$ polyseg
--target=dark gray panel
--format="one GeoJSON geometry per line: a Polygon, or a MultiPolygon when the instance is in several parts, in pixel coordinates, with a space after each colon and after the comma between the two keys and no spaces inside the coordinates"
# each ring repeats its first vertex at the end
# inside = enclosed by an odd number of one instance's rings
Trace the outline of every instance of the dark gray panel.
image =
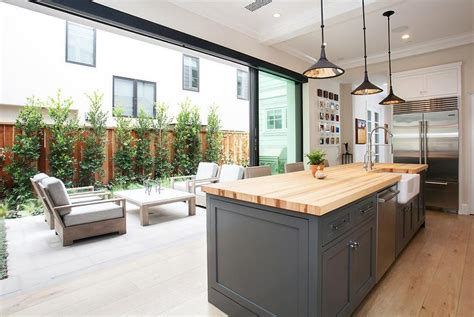
{"type": "Polygon", "coordinates": [[[344,315],[348,314],[350,310],[350,249],[348,245],[349,239],[348,235],[344,237],[324,252],[322,256],[321,277],[322,316],[335,316],[339,314],[344,315]]]}
{"type": "Polygon", "coordinates": [[[355,248],[351,248],[351,300],[353,306],[357,306],[375,284],[375,275],[376,225],[375,217],[372,220],[367,222],[364,226],[355,231],[352,237],[352,241],[356,242],[359,245],[355,248]]]}
{"type": "Polygon", "coordinates": [[[210,209],[211,215],[211,246],[215,251],[215,270],[211,279],[211,286],[259,315],[300,316],[306,315],[308,310],[308,220],[265,211],[236,204],[231,204],[217,200],[212,200],[210,209]]]}

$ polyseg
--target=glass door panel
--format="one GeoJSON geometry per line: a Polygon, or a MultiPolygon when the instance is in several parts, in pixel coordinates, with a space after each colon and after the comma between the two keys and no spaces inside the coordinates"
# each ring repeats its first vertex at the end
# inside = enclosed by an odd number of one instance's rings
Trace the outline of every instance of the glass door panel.
{"type": "Polygon", "coordinates": [[[272,174],[284,173],[284,164],[294,162],[301,160],[301,156],[299,142],[301,142],[301,136],[298,132],[301,127],[301,118],[297,109],[298,103],[298,99],[297,84],[293,81],[260,71],[258,80],[259,84],[259,122],[258,126],[259,134],[259,165],[268,165],[272,167],[272,174]]]}

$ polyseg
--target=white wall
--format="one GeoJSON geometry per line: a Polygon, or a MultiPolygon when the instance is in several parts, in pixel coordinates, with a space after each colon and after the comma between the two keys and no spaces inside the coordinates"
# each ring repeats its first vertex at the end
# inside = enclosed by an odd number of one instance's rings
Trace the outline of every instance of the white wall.
{"type": "MultiPolygon", "coordinates": [[[[209,106],[215,103],[219,105],[223,129],[230,130],[248,131],[249,102],[237,98],[236,69],[249,70],[245,67],[190,51],[173,49],[109,32],[97,29],[97,52],[96,67],[89,67],[65,62],[65,20],[0,2],[0,36],[2,37],[3,53],[0,57],[1,72],[4,80],[0,81],[0,104],[22,105],[29,96],[34,95],[44,100],[49,96],[54,96],[58,88],[62,89],[63,96],[71,96],[74,101],[74,108],[79,110],[79,115],[82,119],[88,108],[88,101],[85,94],[97,90],[104,92],[104,106],[107,111],[112,112],[112,84],[114,75],[155,82],[157,89],[156,95],[157,101],[165,101],[170,105],[171,114],[175,117],[179,110],[178,103],[188,97],[200,108],[203,125],[205,124],[209,106]],[[200,58],[200,92],[195,92],[182,90],[182,56],[183,52],[200,58]]],[[[3,110],[0,115],[0,121],[5,122],[13,118],[3,116],[3,110]]],[[[110,119],[108,124],[113,126],[114,120],[110,119]]]]}

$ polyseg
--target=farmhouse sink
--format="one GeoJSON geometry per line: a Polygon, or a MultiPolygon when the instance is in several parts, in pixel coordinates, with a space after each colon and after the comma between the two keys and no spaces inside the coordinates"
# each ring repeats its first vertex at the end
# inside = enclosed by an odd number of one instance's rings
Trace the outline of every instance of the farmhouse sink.
{"type": "Polygon", "coordinates": [[[420,190],[420,175],[418,174],[390,173],[395,174],[402,176],[398,184],[398,189],[400,192],[398,195],[398,204],[405,204],[418,194],[420,190]]]}

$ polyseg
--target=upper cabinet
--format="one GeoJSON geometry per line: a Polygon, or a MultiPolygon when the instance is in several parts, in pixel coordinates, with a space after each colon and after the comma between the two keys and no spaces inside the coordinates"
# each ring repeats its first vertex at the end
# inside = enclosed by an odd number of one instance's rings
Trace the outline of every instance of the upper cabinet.
{"type": "Polygon", "coordinates": [[[398,96],[407,100],[428,99],[461,95],[461,62],[451,64],[443,65],[427,68],[413,70],[393,74],[393,81],[394,89],[398,96]]]}

